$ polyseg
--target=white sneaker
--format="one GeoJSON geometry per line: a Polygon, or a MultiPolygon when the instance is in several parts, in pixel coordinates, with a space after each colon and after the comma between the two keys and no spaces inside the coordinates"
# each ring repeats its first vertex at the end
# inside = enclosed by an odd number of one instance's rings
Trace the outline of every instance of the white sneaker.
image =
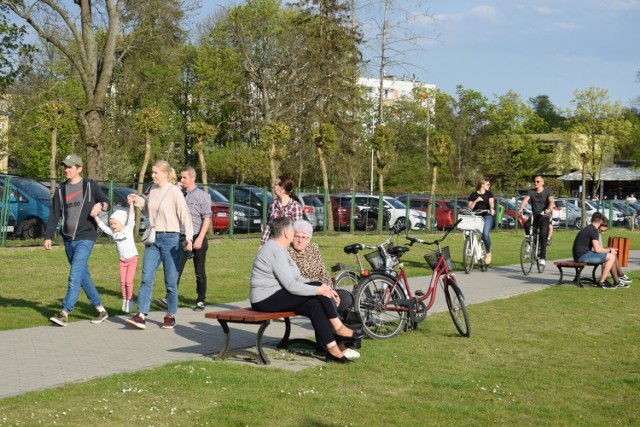
{"type": "Polygon", "coordinates": [[[539,259],[538,263],[542,266],[545,266],[546,264],[546,263],[545,259],[539,259]]]}
{"type": "Polygon", "coordinates": [[[127,313],[128,313],[132,312],[134,305],[134,301],[132,300],[127,300],[123,311],[127,313]]]}
{"type": "Polygon", "coordinates": [[[354,349],[348,348],[345,352],[344,350],[344,355],[347,359],[351,360],[355,359],[360,358],[360,353],[354,349]]]}
{"type": "Polygon", "coordinates": [[[129,312],[127,310],[128,305],[128,301],[125,299],[123,299],[121,309],[121,311],[125,312],[129,312]]]}

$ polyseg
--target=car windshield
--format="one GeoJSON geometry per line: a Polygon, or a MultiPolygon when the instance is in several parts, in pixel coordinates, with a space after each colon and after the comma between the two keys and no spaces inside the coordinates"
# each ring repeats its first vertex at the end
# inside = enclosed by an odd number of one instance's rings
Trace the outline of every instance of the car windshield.
{"type": "Polygon", "coordinates": [[[386,197],[384,198],[385,202],[389,203],[393,208],[398,209],[406,209],[406,205],[398,200],[390,197],[386,197]]]}
{"type": "MultiPolygon", "coordinates": [[[[259,188],[256,188],[251,191],[261,200],[265,199],[264,198],[264,194],[265,194],[263,190],[259,188]]],[[[267,202],[270,203],[272,202],[272,197],[270,192],[267,193],[267,202]]]]}
{"type": "Polygon", "coordinates": [[[229,200],[221,193],[217,190],[214,189],[208,186],[208,190],[211,197],[212,201],[220,203],[229,203],[229,200]]]}
{"type": "Polygon", "coordinates": [[[505,209],[510,210],[516,210],[516,206],[511,200],[505,199],[501,199],[501,203],[503,203],[505,207],[505,209]]]}
{"type": "Polygon", "coordinates": [[[17,177],[12,177],[12,184],[14,185],[23,192],[37,199],[42,200],[50,200],[51,196],[49,189],[35,180],[21,178],[17,177]]]}

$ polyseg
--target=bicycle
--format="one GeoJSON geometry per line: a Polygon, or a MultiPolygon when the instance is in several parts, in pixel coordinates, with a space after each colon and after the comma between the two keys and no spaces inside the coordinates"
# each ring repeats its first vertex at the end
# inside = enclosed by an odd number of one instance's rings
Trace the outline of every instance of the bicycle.
{"type": "MultiPolygon", "coordinates": [[[[533,227],[533,214],[523,215],[526,219],[525,226],[525,230],[528,222],[531,221],[529,228],[521,246],[520,257],[520,262],[522,271],[525,276],[531,272],[534,263],[536,264],[538,272],[540,273],[544,272],[545,264],[540,264],[540,236],[539,227],[533,227]]],[[[540,214],[543,216],[550,217],[546,214],[540,214]]]]}
{"type": "Polygon", "coordinates": [[[464,235],[463,256],[463,267],[466,274],[469,274],[473,268],[475,263],[477,262],[482,272],[487,271],[489,265],[485,263],[486,250],[484,242],[482,239],[482,234],[484,227],[484,217],[480,215],[491,211],[485,210],[472,211],[468,209],[464,209],[461,214],[458,229],[462,230],[464,235]]]}
{"type": "Polygon", "coordinates": [[[401,258],[410,249],[404,246],[395,246],[387,249],[378,247],[379,255],[397,257],[399,270],[392,273],[377,271],[358,282],[354,305],[361,318],[365,334],[371,338],[378,339],[392,338],[404,329],[417,329],[419,323],[426,319],[428,310],[434,305],[438,285],[443,288],[448,309],[458,332],[465,337],[470,337],[470,323],[462,292],[458,286],[454,275],[451,271],[452,263],[448,247],[440,247],[442,243],[460,221],[449,228],[441,238],[434,241],[427,241],[414,237],[406,237],[410,245],[417,243],[437,246],[437,250],[425,255],[424,258],[434,271],[426,291],[416,290],[415,294],[412,293],[401,258]]]}
{"type": "MultiPolygon", "coordinates": [[[[394,237],[399,235],[406,227],[394,225],[389,236],[384,242],[379,245],[373,246],[368,246],[358,243],[348,245],[344,247],[344,252],[348,254],[352,254],[356,256],[356,265],[350,265],[339,263],[332,266],[331,271],[335,274],[332,278],[332,284],[334,289],[343,289],[352,292],[356,287],[358,282],[364,277],[368,276],[370,269],[366,269],[359,254],[363,249],[376,249],[380,246],[389,247],[394,237]]],[[[365,257],[374,271],[392,269],[398,264],[397,260],[391,257],[382,264],[382,259],[377,256],[377,252],[370,254],[366,254],[365,257]]]]}

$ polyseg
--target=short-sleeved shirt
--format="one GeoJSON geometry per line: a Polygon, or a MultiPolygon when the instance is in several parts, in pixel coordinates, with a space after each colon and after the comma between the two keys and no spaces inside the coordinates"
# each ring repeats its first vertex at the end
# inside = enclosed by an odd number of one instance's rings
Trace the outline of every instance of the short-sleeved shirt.
{"type": "Polygon", "coordinates": [[[185,199],[191,215],[194,237],[199,235],[204,218],[212,216],[211,205],[211,198],[209,194],[196,186],[192,191],[187,191],[185,195],[185,199]]]}
{"type": "Polygon", "coordinates": [[[533,214],[540,214],[549,207],[549,198],[553,196],[552,192],[548,189],[544,189],[543,191],[539,193],[535,190],[529,191],[530,202],[532,209],[533,214]]]}
{"type": "Polygon", "coordinates": [[[474,211],[483,210],[490,210],[491,206],[490,207],[489,199],[494,198],[494,194],[490,191],[486,191],[482,194],[479,194],[476,190],[468,197],[468,202],[472,202],[479,198],[482,198],[482,201],[480,201],[474,205],[474,211]]]}
{"type": "Polygon", "coordinates": [[[585,254],[593,249],[593,240],[599,240],[600,237],[597,228],[593,224],[589,224],[589,225],[580,230],[576,236],[574,242],[572,251],[574,260],[577,260],[585,254]]]}

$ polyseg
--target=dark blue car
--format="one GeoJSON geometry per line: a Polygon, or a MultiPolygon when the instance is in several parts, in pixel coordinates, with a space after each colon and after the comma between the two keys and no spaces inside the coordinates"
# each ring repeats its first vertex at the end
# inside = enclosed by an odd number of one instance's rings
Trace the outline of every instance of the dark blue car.
{"type": "Polygon", "coordinates": [[[49,216],[51,200],[50,190],[40,183],[32,179],[15,176],[0,174],[0,206],[3,206],[4,200],[8,201],[10,210],[17,220],[15,235],[25,238],[38,238],[42,237],[49,216]],[[11,186],[7,197],[5,197],[5,183],[10,179],[11,186]]]}

